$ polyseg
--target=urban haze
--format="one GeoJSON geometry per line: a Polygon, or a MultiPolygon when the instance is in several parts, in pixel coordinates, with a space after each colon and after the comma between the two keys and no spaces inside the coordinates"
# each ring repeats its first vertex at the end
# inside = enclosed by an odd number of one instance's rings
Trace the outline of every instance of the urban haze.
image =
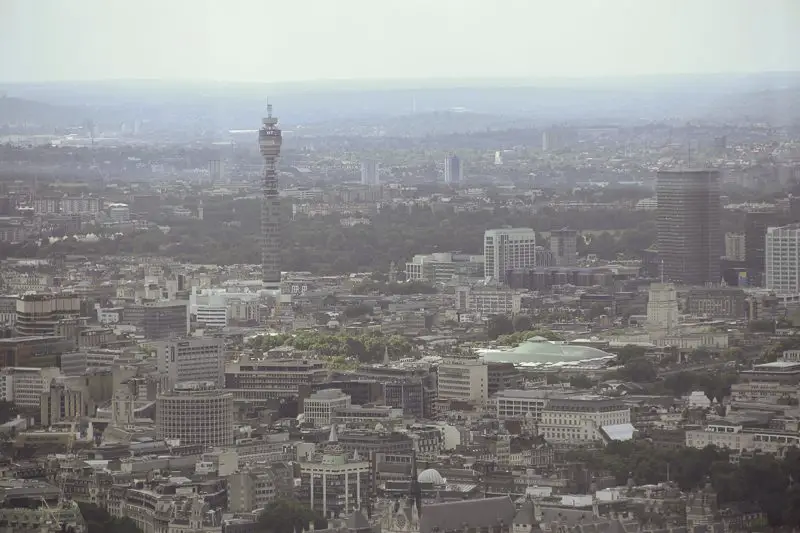
{"type": "Polygon", "coordinates": [[[796,1],[472,0],[211,1],[7,0],[0,2],[0,303],[0,533],[727,533],[800,531],[800,48],[800,5],[796,1]]]}

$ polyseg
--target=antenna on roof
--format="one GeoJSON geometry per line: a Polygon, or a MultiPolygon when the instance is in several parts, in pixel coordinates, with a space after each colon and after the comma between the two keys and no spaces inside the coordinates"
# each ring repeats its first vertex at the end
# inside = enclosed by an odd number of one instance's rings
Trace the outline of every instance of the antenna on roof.
{"type": "Polygon", "coordinates": [[[272,106],[269,102],[269,97],[267,97],[267,114],[268,118],[272,118],[272,106]]]}

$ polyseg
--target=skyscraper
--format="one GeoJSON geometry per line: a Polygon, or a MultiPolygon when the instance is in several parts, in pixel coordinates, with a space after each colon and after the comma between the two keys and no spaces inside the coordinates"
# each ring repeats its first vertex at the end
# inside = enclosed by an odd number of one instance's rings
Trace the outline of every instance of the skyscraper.
{"type": "Polygon", "coordinates": [[[282,224],[281,223],[281,205],[278,190],[276,164],[279,155],[282,142],[281,130],[277,126],[278,119],[272,116],[272,105],[267,105],[267,117],[262,119],[262,126],[259,132],[259,145],[261,154],[264,159],[264,167],[262,183],[262,198],[261,221],[262,243],[262,281],[265,289],[276,290],[280,288],[281,276],[280,261],[282,224]]]}
{"type": "Polygon", "coordinates": [[[505,229],[493,229],[485,231],[484,244],[484,272],[485,278],[502,283],[506,282],[508,270],[531,268],[535,266],[536,251],[535,240],[535,230],[528,228],[507,228],[505,229]]]}
{"type": "Polygon", "coordinates": [[[550,235],[550,247],[556,266],[575,266],[577,263],[577,231],[566,228],[562,228],[564,229],[552,231],[550,235]]]}
{"type": "Polygon", "coordinates": [[[462,180],[462,168],[460,159],[454,154],[447,156],[445,160],[444,176],[446,184],[459,184],[462,180]]]}
{"type": "Polygon", "coordinates": [[[362,185],[375,186],[379,185],[378,164],[375,160],[363,160],[361,163],[361,181],[362,185]]]}
{"type": "Polygon", "coordinates": [[[720,185],[719,172],[715,170],[671,170],[658,172],[656,189],[658,205],[657,211],[658,249],[663,265],[663,275],[667,281],[693,285],[701,285],[720,282],[720,257],[724,251],[720,226],[720,185]]]}

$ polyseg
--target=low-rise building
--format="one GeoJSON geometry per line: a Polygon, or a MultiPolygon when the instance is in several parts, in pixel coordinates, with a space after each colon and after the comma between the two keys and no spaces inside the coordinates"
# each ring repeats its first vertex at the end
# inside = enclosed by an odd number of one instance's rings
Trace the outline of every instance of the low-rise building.
{"type": "Polygon", "coordinates": [[[346,411],[351,405],[351,400],[350,396],[337,389],[326,389],[314,393],[303,400],[303,413],[305,422],[318,427],[327,426],[331,424],[336,412],[341,410],[346,411]]]}
{"type": "Polygon", "coordinates": [[[13,402],[20,408],[27,408],[40,409],[42,394],[48,391],[52,380],[61,375],[60,369],[51,367],[47,368],[8,367],[0,370],[0,398],[6,401],[13,402]]]}
{"type": "Polygon", "coordinates": [[[456,294],[456,307],[458,311],[475,313],[483,317],[488,317],[494,315],[513,315],[519,313],[522,307],[522,296],[524,291],[493,286],[476,286],[474,287],[458,287],[456,294]]]}
{"type": "Polygon", "coordinates": [[[538,429],[548,442],[578,443],[582,442],[603,441],[603,435],[601,431],[602,427],[630,424],[631,420],[630,408],[625,405],[621,400],[592,395],[575,395],[570,397],[558,398],[551,398],[541,413],[541,422],[538,429]]]}
{"type": "Polygon", "coordinates": [[[470,402],[480,405],[486,404],[488,397],[488,366],[482,361],[476,358],[448,358],[439,365],[437,374],[438,384],[438,400],[456,400],[470,402]]]}

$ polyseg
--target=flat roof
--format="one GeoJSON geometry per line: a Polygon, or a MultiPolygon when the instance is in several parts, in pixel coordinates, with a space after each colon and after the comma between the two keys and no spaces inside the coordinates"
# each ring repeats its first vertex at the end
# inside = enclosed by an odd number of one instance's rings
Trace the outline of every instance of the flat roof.
{"type": "Polygon", "coordinates": [[[800,369],[800,362],[782,361],[777,361],[773,362],[754,365],[752,370],[765,369],[765,370],[776,369],[791,369],[795,368],[800,369]]]}
{"type": "Polygon", "coordinates": [[[17,336],[19,337],[4,338],[0,338],[0,344],[15,344],[21,341],[50,340],[57,341],[61,340],[65,340],[64,337],[54,336],[17,336]]]}
{"type": "Polygon", "coordinates": [[[496,396],[499,397],[513,398],[536,399],[546,398],[555,391],[551,391],[538,389],[521,390],[515,389],[503,390],[497,392],[496,396]]]}

